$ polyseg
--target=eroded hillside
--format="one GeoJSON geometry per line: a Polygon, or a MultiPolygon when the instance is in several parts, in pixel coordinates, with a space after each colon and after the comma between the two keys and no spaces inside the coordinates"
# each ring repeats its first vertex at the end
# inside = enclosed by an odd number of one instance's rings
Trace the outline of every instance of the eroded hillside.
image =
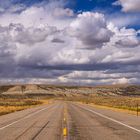
{"type": "Polygon", "coordinates": [[[67,86],[62,86],[44,85],[12,85],[10,86],[0,86],[0,94],[3,95],[42,95],[55,96],[59,97],[59,96],[63,97],[68,96],[96,96],[94,95],[101,96],[136,96],[140,96],[140,86],[138,85],[120,85],[102,86],[89,87],[67,86]]]}

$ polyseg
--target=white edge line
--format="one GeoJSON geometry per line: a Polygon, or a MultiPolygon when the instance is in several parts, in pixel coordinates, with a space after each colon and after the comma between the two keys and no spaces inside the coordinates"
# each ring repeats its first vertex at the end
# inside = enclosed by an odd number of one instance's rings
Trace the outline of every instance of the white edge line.
{"type": "Polygon", "coordinates": [[[20,119],[9,124],[5,126],[1,127],[0,126],[0,130],[2,130],[8,127],[21,121],[35,115],[35,114],[39,114],[38,113],[47,109],[51,107],[49,106],[47,107],[37,111],[32,114],[26,116],[21,119],[20,119]]]}
{"type": "Polygon", "coordinates": [[[112,118],[106,116],[102,114],[97,112],[90,109],[88,109],[84,107],[82,107],[78,105],[80,107],[93,113],[97,115],[112,121],[119,124],[124,126],[128,128],[136,131],[140,133],[140,130],[126,124],[116,120],[112,118]]]}

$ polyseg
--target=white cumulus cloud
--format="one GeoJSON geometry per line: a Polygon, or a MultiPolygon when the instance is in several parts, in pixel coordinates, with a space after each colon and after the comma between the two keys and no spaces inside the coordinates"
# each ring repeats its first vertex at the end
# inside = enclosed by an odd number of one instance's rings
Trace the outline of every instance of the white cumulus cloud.
{"type": "Polygon", "coordinates": [[[84,43],[85,48],[91,48],[93,49],[97,47],[102,47],[104,43],[109,42],[110,38],[112,34],[112,32],[107,28],[107,24],[103,14],[90,12],[83,12],[83,13],[78,15],[76,19],[70,24],[70,27],[68,31],[70,35],[75,37],[80,40],[84,43]]]}
{"type": "Polygon", "coordinates": [[[119,0],[115,2],[114,1],[113,5],[121,5],[122,7],[122,11],[127,12],[139,12],[140,10],[140,0],[119,0]]]}

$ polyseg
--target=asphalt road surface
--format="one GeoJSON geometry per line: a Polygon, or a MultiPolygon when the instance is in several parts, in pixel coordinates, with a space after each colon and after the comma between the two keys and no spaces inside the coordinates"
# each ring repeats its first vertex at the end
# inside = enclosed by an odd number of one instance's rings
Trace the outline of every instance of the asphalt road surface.
{"type": "Polygon", "coordinates": [[[24,110],[6,115],[0,116],[0,140],[140,140],[140,117],[120,112],[116,112],[111,110],[92,107],[90,106],[77,103],[69,102],[55,102],[48,105],[42,105],[42,106],[24,110]]]}

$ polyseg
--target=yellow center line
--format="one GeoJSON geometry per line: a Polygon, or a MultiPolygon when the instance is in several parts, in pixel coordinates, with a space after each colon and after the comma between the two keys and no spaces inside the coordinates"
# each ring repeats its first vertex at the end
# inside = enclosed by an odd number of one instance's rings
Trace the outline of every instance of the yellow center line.
{"type": "Polygon", "coordinates": [[[65,126],[63,129],[63,136],[67,136],[67,128],[65,126]]]}
{"type": "Polygon", "coordinates": [[[67,134],[68,136],[67,131],[67,110],[65,105],[64,109],[64,113],[63,124],[63,140],[67,140],[67,134]]]}

